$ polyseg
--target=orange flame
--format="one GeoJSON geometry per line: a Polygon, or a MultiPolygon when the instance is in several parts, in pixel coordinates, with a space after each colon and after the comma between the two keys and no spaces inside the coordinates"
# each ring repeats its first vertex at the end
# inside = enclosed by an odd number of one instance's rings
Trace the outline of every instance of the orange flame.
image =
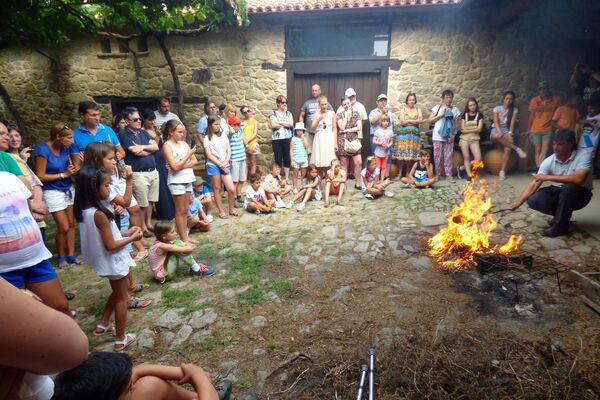
{"type": "Polygon", "coordinates": [[[483,167],[483,161],[477,161],[472,164],[473,172],[471,176],[472,182],[468,183],[463,190],[463,202],[453,209],[448,215],[448,226],[442,229],[434,236],[428,240],[431,255],[436,257],[440,265],[446,268],[457,269],[466,269],[473,261],[476,253],[498,253],[507,254],[517,250],[522,237],[512,235],[504,246],[491,245],[489,240],[491,232],[495,229],[497,223],[490,211],[492,205],[491,200],[488,196],[487,184],[485,180],[479,180],[478,170],[483,167]],[[479,189],[475,187],[479,182],[479,189]]]}

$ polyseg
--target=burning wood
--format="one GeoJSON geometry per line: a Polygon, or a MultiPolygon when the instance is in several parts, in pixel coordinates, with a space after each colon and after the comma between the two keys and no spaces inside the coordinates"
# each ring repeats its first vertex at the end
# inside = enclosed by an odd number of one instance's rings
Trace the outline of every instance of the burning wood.
{"type": "Polygon", "coordinates": [[[480,180],[478,172],[483,166],[483,162],[477,160],[473,165],[472,182],[468,183],[463,190],[463,202],[453,209],[448,215],[448,226],[442,229],[434,236],[428,240],[431,255],[436,257],[441,266],[451,269],[464,269],[473,263],[475,254],[491,254],[495,253],[508,254],[517,250],[522,237],[512,235],[507,243],[502,246],[490,244],[490,234],[495,228],[497,224],[491,211],[492,203],[488,195],[487,184],[485,180],[480,180]]]}

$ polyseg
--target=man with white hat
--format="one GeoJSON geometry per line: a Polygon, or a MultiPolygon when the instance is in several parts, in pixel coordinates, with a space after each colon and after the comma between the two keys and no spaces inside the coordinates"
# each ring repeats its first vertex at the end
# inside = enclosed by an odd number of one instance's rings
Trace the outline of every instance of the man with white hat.
{"type": "MultiPolygon", "coordinates": [[[[345,98],[349,99],[351,103],[351,109],[355,111],[359,114],[361,120],[363,121],[368,120],[368,115],[365,106],[361,103],[357,101],[357,95],[356,91],[352,88],[347,88],[345,92],[345,98]]],[[[348,168],[349,172],[353,170],[353,161],[351,157],[348,168]]],[[[363,135],[362,130],[358,132],[358,139],[362,141],[363,135]]],[[[341,106],[337,109],[336,115],[344,111],[343,107],[341,106]]],[[[348,179],[355,179],[354,174],[349,174],[348,179]]],[[[364,127],[364,121],[363,125],[364,127]]]]}
{"type": "MultiPolygon", "coordinates": [[[[377,107],[372,110],[369,114],[370,128],[370,137],[371,153],[374,154],[375,147],[376,147],[373,143],[374,132],[380,128],[380,120],[383,115],[387,114],[390,119],[390,124],[389,128],[394,132],[394,117],[392,112],[388,110],[387,103],[388,99],[386,94],[382,93],[376,99],[377,107]]],[[[392,159],[391,154],[388,158],[390,164],[392,159]]],[[[391,153],[391,146],[390,151],[391,153]]]]}

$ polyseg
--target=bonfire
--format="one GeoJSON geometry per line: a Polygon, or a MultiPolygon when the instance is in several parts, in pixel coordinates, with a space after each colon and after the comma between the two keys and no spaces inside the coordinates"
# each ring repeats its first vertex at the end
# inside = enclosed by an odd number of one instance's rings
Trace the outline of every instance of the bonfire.
{"type": "Polygon", "coordinates": [[[492,205],[488,190],[486,181],[479,179],[478,171],[484,166],[483,161],[475,161],[473,165],[472,179],[463,190],[463,202],[453,209],[448,215],[448,226],[442,229],[434,236],[427,241],[430,249],[430,255],[435,256],[440,266],[450,269],[464,269],[472,265],[476,254],[508,254],[517,250],[522,237],[512,235],[505,245],[490,244],[490,236],[497,224],[491,211],[492,205]]]}

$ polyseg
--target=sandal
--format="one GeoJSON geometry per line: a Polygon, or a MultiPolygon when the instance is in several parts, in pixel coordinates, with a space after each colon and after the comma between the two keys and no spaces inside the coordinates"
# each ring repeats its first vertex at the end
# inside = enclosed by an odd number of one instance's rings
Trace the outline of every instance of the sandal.
{"type": "Polygon", "coordinates": [[[135,297],[134,296],[131,300],[130,304],[128,305],[128,309],[137,309],[144,308],[151,304],[152,303],[152,299],[146,299],[135,297]]]}
{"type": "Polygon", "coordinates": [[[84,264],[83,263],[81,259],[80,259],[75,255],[69,255],[71,256],[66,256],[67,261],[71,264],[80,265],[84,264]]]}
{"type": "Polygon", "coordinates": [[[115,330],[114,326],[113,326],[109,324],[106,326],[99,324],[98,324],[93,334],[96,336],[102,336],[109,333],[113,333],[114,335],[115,330]]]}
{"type": "Polygon", "coordinates": [[[240,213],[236,210],[229,212],[229,215],[234,216],[240,216],[240,213]]]}
{"type": "Polygon", "coordinates": [[[147,258],[148,254],[149,253],[145,250],[141,251],[143,252],[138,252],[134,258],[134,261],[137,263],[147,258]]]}
{"type": "Polygon", "coordinates": [[[66,269],[70,267],[70,264],[66,256],[58,256],[57,259],[58,264],[57,267],[59,269],[66,269]]]}
{"type": "Polygon", "coordinates": [[[128,290],[131,293],[139,293],[148,288],[149,288],[149,285],[147,284],[136,284],[129,287],[128,290]]]}
{"type": "Polygon", "coordinates": [[[224,214],[219,214],[219,218],[224,219],[228,219],[228,218],[227,214],[223,213],[224,214]]]}
{"type": "Polygon", "coordinates": [[[114,346],[114,351],[118,352],[122,351],[131,344],[135,342],[137,339],[136,335],[131,333],[126,333],[125,336],[123,340],[116,340],[114,346]]]}

